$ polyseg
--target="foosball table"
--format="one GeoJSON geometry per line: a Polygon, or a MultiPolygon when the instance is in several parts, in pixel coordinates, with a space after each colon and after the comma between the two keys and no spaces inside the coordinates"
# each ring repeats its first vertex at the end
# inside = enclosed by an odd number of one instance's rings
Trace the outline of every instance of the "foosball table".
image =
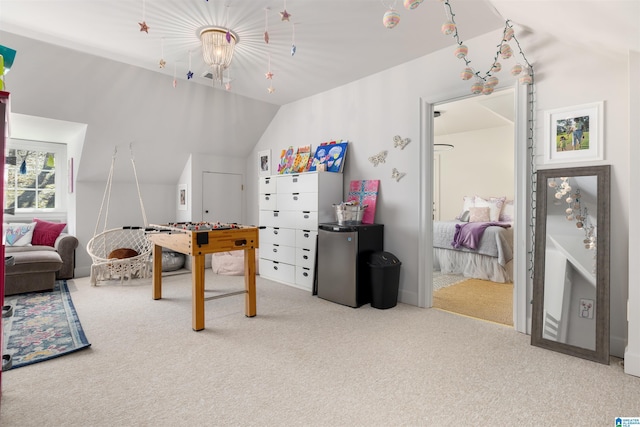
{"type": "Polygon", "coordinates": [[[259,233],[257,227],[229,223],[191,222],[157,224],[151,224],[147,230],[147,236],[154,245],[153,250],[153,300],[162,299],[162,248],[165,247],[176,252],[191,256],[192,262],[192,328],[196,331],[204,330],[205,325],[205,317],[204,304],[206,300],[245,293],[245,315],[253,318],[256,314],[255,250],[259,245],[259,233]],[[245,290],[211,297],[205,299],[205,255],[218,252],[234,251],[244,249],[244,266],[245,290]]]}

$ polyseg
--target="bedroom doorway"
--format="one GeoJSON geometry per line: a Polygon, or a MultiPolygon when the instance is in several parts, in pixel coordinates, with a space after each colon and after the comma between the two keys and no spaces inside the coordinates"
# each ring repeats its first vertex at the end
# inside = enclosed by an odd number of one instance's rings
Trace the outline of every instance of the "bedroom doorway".
{"type": "Polygon", "coordinates": [[[513,233],[510,229],[513,223],[514,177],[514,89],[509,89],[494,93],[491,97],[470,97],[434,105],[433,183],[434,229],[433,250],[434,262],[432,276],[433,307],[451,312],[507,325],[513,327],[513,233]],[[467,250],[464,246],[477,246],[460,238],[461,234],[456,229],[461,226],[460,232],[472,229],[482,234],[477,250],[467,250]],[[458,250],[451,247],[455,236],[463,246],[458,250]],[[488,223],[501,225],[484,228],[488,223]]]}

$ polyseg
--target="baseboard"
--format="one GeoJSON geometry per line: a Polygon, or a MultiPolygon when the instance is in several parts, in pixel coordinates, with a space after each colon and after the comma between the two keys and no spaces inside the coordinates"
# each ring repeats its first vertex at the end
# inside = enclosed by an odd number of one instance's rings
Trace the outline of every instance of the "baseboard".
{"type": "Polygon", "coordinates": [[[632,353],[631,351],[627,350],[624,355],[624,367],[625,373],[631,375],[635,376],[640,377],[640,353],[632,353]]]}

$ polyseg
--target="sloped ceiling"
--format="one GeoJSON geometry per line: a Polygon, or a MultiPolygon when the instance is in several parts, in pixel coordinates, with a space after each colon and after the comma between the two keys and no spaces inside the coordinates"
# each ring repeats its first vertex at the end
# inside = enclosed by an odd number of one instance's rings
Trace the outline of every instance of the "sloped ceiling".
{"type": "MultiPolygon", "coordinates": [[[[213,86],[212,81],[201,76],[209,70],[202,58],[199,30],[208,25],[225,26],[235,31],[240,37],[229,73],[232,92],[269,103],[281,105],[348,83],[452,45],[455,41],[441,33],[440,28],[445,19],[443,4],[434,0],[427,0],[414,10],[407,10],[397,1],[360,0],[356,1],[328,0],[210,0],[133,0],[125,1],[69,0],[43,1],[6,0],[2,2],[1,28],[6,31],[105,57],[151,70],[186,81],[189,69],[195,74],[189,83],[213,86]],[[381,22],[388,4],[396,4],[401,17],[400,24],[392,29],[385,28],[381,22]],[[282,21],[280,14],[285,5],[291,16],[288,21],[282,21]],[[148,33],[140,31],[139,21],[148,23],[148,33]],[[269,82],[264,75],[270,68],[275,76],[269,82]],[[158,66],[161,57],[168,63],[163,69],[158,66]],[[291,56],[291,45],[296,44],[296,54],[291,56]],[[269,35],[269,42],[265,44],[265,29],[269,35]],[[271,84],[275,90],[271,94],[267,89],[271,84]]],[[[456,20],[468,39],[502,27],[504,23],[486,0],[456,0],[456,20]]]]}
{"type": "MultiPolygon", "coordinates": [[[[108,1],[88,0],[3,0],[0,5],[0,30],[104,57],[179,79],[181,85],[194,84],[210,90],[213,82],[200,76],[208,70],[202,59],[197,32],[202,26],[216,24],[231,27],[239,34],[240,39],[230,72],[233,93],[276,106],[283,105],[339,86],[453,45],[455,41],[439,32],[447,10],[442,1],[424,0],[415,10],[406,10],[400,1],[356,0],[288,0],[286,9],[292,16],[289,21],[281,21],[280,12],[285,8],[285,0],[128,0],[108,1]],[[402,20],[395,29],[387,29],[382,24],[382,17],[388,5],[395,3],[402,20]],[[149,33],[141,32],[138,23],[144,19],[149,26],[149,33]],[[270,61],[273,82],[264,78],[270,61]],[[191,67],[195,77],[187,82],[186,73],[191,67]],[[160,57],[168,61],[165,69],[158,66],[160,57]],[[265,29],[271,37],[268,45],[264,40],[265,29]],[[295,42],[297,53],[291,57],[291,46],[295,42]],[[266,90],[271,83],[275,89],[272,94],[266,90]]],[[[541,48],[558,40],[614,55],[640,50],[640,0],[555,0],[450,0],[456,14],[455,19],[466,40],[502,27],[507,18],[514,24],[525,51],[531,47],[541,48]]],[[[499,93],[475,98],[485,104],[479,108],[497,120],[510,120],[499,93]]],[[[191,152],[208,153],[212,148],[204,144],[198,147],[189,147],[191,152]]],[[[234,149],[239,153],[249,153],[252,141],[234,149]]],[[[445,127],[448,133],[463,131],[450,124],[445,127]]],[[[443,116],[443,120],[456,117],[452,112],[443,116]]],[[[466,126],[465,119],[451,121],[466,126]]],[[[225,91],[224,87],[216,86],[215,90],[225,91]]],[[[64,134],[55,138],[64,140],[64,134]]]]}

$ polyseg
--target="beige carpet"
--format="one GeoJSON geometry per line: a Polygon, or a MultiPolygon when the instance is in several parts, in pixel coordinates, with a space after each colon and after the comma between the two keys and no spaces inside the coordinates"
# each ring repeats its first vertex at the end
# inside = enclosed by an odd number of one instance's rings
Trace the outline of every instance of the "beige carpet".
{"type": "Polygon", "coordinates": [[[506,325],[513,326],[513,283],[499,283],[476,279],[468,279],[462,282],[436,290],[433,295],[433,307],[451,312],[489,321],[506,325]]]}
{"type": "MultiPolygon", "coordinates": [[[[640,378],[625,375],[619,363],[603,365],[530,345],[530,337],[508,327],[434,309],[424,309],[400,303],[390,310],[378,310],[367,304],[357,309],[323,300],[307,292],[257,277],[257,317],[245,318],[243,295],[206,301],[206,329],[200,332],[191,331],[191,278],[188,274],[163,278],[163,299],[153,301],[151,280],[138,279],[123,285],[116,281],[92,288],[87,277],[68,281],[73,300],[91,347],[86,350],[3,373],[0,426],[39,427],[153,427],[212,426],[273,427],[500,426],[611,426],[615,417],[640,415],[640,378]]],[[[231,290],[243,287],[243,277],[217,277],[207,268],[206,289],[231,290]]]]}

